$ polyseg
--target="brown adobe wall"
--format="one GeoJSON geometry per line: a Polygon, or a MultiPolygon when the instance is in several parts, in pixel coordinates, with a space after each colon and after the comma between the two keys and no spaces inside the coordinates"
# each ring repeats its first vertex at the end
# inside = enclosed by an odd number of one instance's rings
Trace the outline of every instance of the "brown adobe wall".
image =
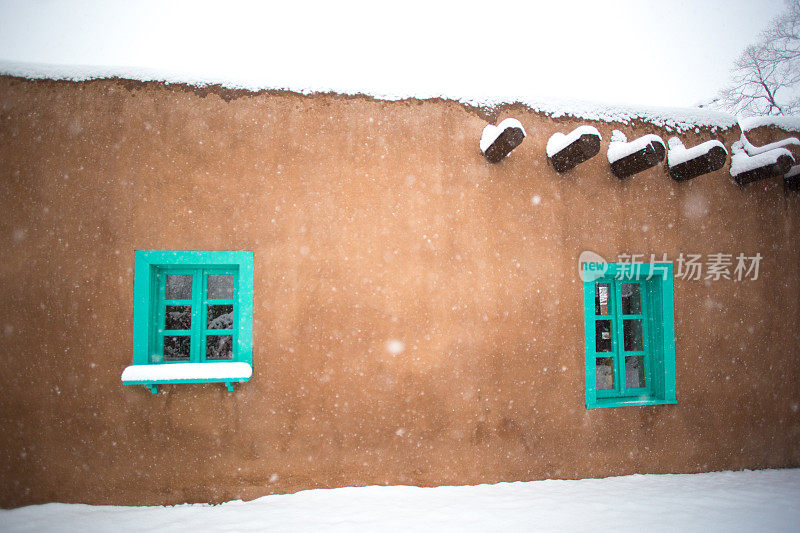
{"type": "MultiPolygon", "coordinates": [[[[799,195],[784,193],[779,179],[737,187],[724,169],[679,185],[660,166],[621,182],[610,175],[605,154],[613,127],[633,138],[645,133],[670,134],[649,125],[595,124],[604,136],[600,155],[567,174],[558,176],[547,164],[544,146],[553,131],[567,132],[584,121],[550,119],[515,105],[501,110],[498,118],[518,117],[530,135],[507,160],[492,166],[479,155],[478,140],[486,122],[480,112],[449,101],[385,101],[327,95],[199,93],[158,84],[35,82],[0,77],[0,243],[5,251],[0,271],[4,350],[0,354],[0,502],[4,507],[52,501],[135,505],[243,499],[316,487],[379,484],[434,485],[800,465],[800,284],[799,195]],[[255,253],[254,377],[231,394],[220,384],[163,386],[160,395],[120,384],[120,374],[131,359],[133,251],[137,249],[245,249],[255,253]],[[675,281],[677,406],[584,409],[583,303],[576,258],[588,248],[612,260],[619,254],[739,253],[763,255],[758,281],[675,281]],[[407,350],[392,357],[385,344],[396,338],[407,350]]],[[[710,137],[703,132],[681,135],[687,148],[710,137]]],[[[727,147],[740,136],[737,130],[719,135],[727,147]]]]}

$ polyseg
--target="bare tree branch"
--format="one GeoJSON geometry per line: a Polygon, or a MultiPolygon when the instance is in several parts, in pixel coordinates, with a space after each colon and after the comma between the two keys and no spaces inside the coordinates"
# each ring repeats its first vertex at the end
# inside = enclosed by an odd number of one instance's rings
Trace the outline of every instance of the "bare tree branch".
{"type": "Polygon", "coordinates": [[[773,20],[761,35],[757,43],[747,47],[734,64],[731,75],[731,83],[719,93],[708,105],[726,110],[735,114],[752,115],[789,114],[800,113],[800,0],[787,0],[787,12],[773,20]]]}

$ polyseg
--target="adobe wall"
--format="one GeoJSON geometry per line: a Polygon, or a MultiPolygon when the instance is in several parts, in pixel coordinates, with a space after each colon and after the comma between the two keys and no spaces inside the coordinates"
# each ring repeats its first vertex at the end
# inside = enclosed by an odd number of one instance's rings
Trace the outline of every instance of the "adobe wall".
{"type": "MultiPolygon", "coordinates": [[[[67,83],[0,78],[0,293],[3,349],[0,353],[0,506],[56,501],[133,505],[246,499],[316,487],[380,484],[434,485],[729,469],[800,466],[800,195],[784,193],[779,178],[738,188],[724,170],[675,184],[659,166],[622,182],[610,174],[605,154],[613,127],[633,138],[645,133],[671,134],[649,125],[594,124],[604,136],[600,155],[562,176],[548,167],[544,146],[553,131],[567,132],[584,121],[550,119],[515,105],[491,115],[448,101],[377,101],[366,97],[308,96],[279,92],[252,95],[113,81],[67,83]],[[120,373],[131,361],[134,250],[138,249],[241,249],[254,251],[254,377],[231,393],[220,384],[162,386],[160,394],[121,384],[120,373]],[[619,254],[740,253],[763,256],[757,281],[675,281],[677,405],[586,410],[584,389],[583,296],[576,260],[587,249],[613,260],[619,254]],[[500,164],[488,164],[477,148],[486,119],[519,118],[529,133],[522,145],[500,164]],[[393,356],[386,347],[393,339],[404,343],[405,351],[393,356]]],[[[681,136],[688,147],[713,135],[703,131],[681,136]]],[[[727,147],[740,136],[737,128],[719,136],[727,147]]]]}

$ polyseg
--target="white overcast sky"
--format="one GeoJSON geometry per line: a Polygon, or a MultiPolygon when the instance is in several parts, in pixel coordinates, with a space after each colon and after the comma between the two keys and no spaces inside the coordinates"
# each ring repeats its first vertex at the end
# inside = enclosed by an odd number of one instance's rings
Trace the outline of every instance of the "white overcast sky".
{"type": "Polygon", "coordinates": [[[180,78],[279,88],[364,92],[380,95],[448,96],[457,98],[522,100],[547,97],[668,106],[691,106],[709,98],[727,81],[730,68],[737,56],[784,7],[782,0],[547,1],[509,2],[489,0],[480,3],[420,1],[319,2],[149,1],[0,1],[0,61],[101,67],[148,68],[180,78]]]}

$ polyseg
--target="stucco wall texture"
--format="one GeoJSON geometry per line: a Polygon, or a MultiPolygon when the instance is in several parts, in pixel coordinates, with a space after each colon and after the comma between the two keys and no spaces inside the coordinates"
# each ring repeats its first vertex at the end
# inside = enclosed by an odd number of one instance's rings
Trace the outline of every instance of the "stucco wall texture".
{"type": "MultiPolygon", "coordinates": [[[[51,501],[141,505],[243,499],[310,488],[376,484],[439,485],[800,465],[800,193],[785,193],[779,178],[739,187],[730,179],[729,168],[682,183],[671,181],[662,165],[621,182],[610,174],[605,152],[614,127],[634,138],[646,133],[671,134],[648,124],[594,124],[604,136],[600,155],[561,176],[548,165],[544,145],[554,131],[567,132],[586,121],[548,118],[515,104],[489,112],[445,100],[385,102],[369,98],[268,92],[252,94],[110,80],[79,83],[0,78],[0,291],[3,349],[0,353],[0,504],[7,507],[51,501]],[[154,396],[142,386],[123,386],[119,375],[131,361],[134,254],[137,249],[252,250],[254,255],[254,378],[229,393],[222,384],[168,385],[154,396]],[[585,409],[582,283],[578,276],[578,255],[586,249],[615,261],[618,254],[666,255],[727,253],[763,256],[757,281],[675,280],[677,406],[585,409]],[[511,116],[520,119],[529,135],[507,160],[492,166],[479,153],[478,142],[485,123],[511,116]]],[[[682,134],[686,146],[717,137],[729,147],[740,131],[682,134]]],[[[757,145],[791,134],[764,127],[750,137],[757,145]]]]}

